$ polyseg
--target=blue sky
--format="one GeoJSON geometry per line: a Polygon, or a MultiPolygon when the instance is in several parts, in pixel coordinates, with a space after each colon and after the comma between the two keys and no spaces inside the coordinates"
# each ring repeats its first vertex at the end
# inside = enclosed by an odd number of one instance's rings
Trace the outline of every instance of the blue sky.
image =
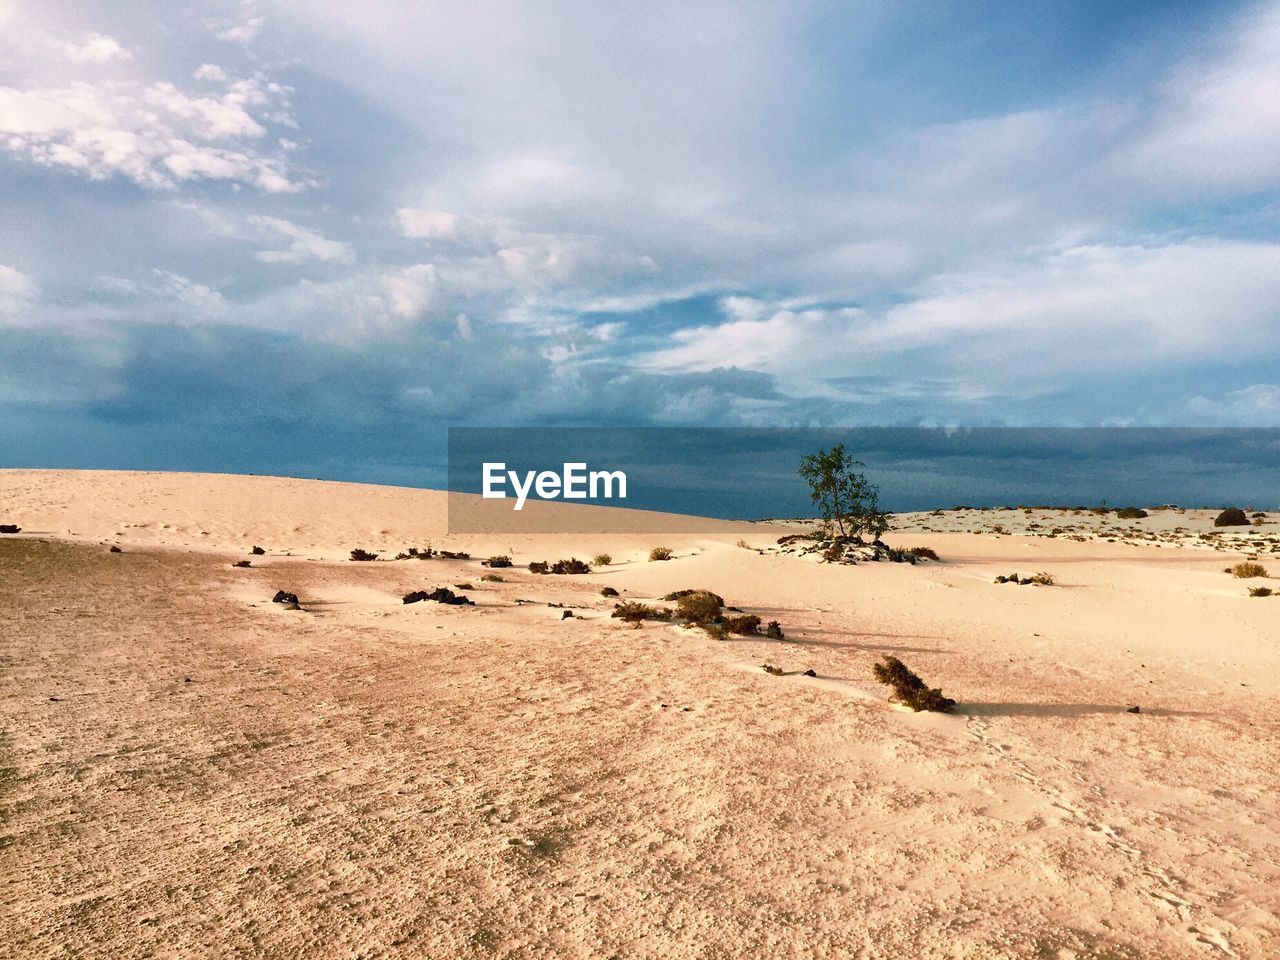
{"type": "Polygon", "coordinates": [[[1280,3],[1072,3],[404,4],[393,2],[72,3],[0,1],[0,463],[241,470],[412,482],[440,460],[447,425],[1280,425],[1280,3]]]}

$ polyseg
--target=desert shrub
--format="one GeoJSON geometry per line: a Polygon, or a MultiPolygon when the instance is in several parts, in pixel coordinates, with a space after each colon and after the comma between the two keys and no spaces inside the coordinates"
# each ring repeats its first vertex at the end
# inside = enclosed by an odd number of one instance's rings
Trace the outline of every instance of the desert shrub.
{"type": "Polygon", "coordinates": [[[728,639],[729,633],[723,625],[719,623],[706,623],[698,625],[713,639],[723,641],[728,639]]]}
{"type": "Polygon", "coordinates": [[[483,582],[505,582],[501,576],[491,573],[482,575],[479,579],[483,582]]]}
{"type": "Polygon", "coordinates": [[[676,612],[680,618],[689,623],[702,624],[719,621],[724,601],[716,594],[703,590],[687,592],[676,600],[676,612]]]}
{"type": "Polygon", "coordinates": [[[632,601],[624,601],[615,605],[611,617],[621,619],[627,622],[637,623],[646,620],[664,620],[669,619],[669,612],[641,603],[632,601]]]}
{"type": "Polygon", "coordinates": [[[407,604],[424,601],[432,601],[450,605],[475,605],[467,597],[454,594],[452,590],[444,587],[440,587],[430,592],[422,591],[413,591],[403,596],[402,603],[407,604]]]}
{"type": "Polygon", "coordinates": [[[1149,516],[1148,512],[1140,508],[1131,506],[1117,510],[1116,517],[1120,519],[1142,519],[1149,516]]]}
{"type": "Polygon", "coordinates": [[[550,568],[551,574],[589,574],[591,570],[589,565],[575,558],[557,560],[550,568]]]}
{"type": "Polygon", "coordinates": [[[743,549],[754,549],[743,539],[741,538],[736,541],[736,546],[743,549]]]}
{"type": "Polygon", "coordinates": [[[595,566],[608,566],[612,564],[612,556],[606,553],[600,553],[593,557],[590,563],[595,566]]]}
{"type": "Polygon", "coordinates": [[[606,597],[614,597],[619,596],[619,592],[614,588],[609,586],[604,586],[600,592],[601,596],[606,597]]]}
{"type": "Polygon", "coordinates": [[[786,639],[778,621],[775,620],[768,623],[765,630],[765,636],[770,639],[782,641],[786,639]]]}
{"type": "Polygon", "coordinates": [[[0,524],[0,533],[9,534],[14,534],[18,533],[22,530],[18,525],[12,524],[0,524]]]}
{"type": "Polygon", "coordinates": [[[666,561],[672,559],[673,555],[673,551],[669,548],[660,546],[652,549],[649,555],[649,561],[653,562],[658,561],[666,561]]]}
{"type": "Polygon", "coordinates": [[[955,701],[942,695],[940,689],[928,687],[921,679],[894,656],[885,656],[882,661],[873,665],[873,672],[878,681],[891,687],[894,692],[894,698],[918,712],[923,710],[945,712],[955,707],[955,701]]]}
{"type": "Polygon", "coordinates": [[[434,549],[429,546],[421,551],[419,548],[411,546],[397,554],[395,560],[417,559],[424,560],[431,559],[435,554],[434,549]]]}
{"type": "Polygon", "coordinates": [[[1046,572],[1041,571],[1033,575],[1030,579],[1032,584],[1039,585],[1053,585],[1054,581],[1053,576],[1046,572]]]}
{"type": "Polygon", "coordinates": [[[1266,597],[1271,596],[1273,592],[1271,588],[1267,587],[1249,587],[1249,597],[1266,597]]]}
{"type": "Polygon", "coordinates": [[[845,545],[843,541],[837,540],[821,553],[823,562],[838,562],[843,558],[845,550],[845,545]]]}
{"type": "Polygon", "coordinates": [[[1239,526],[1248,525],[1249,521],[1244,511],[1238,508],[1226,508],[1214,520],[1214,527],[1235,526],[1239,526]]]}
{"type": "Polygon", "coordinates": [[[251,552],[252,555],[259,556],[264,555],[266,551],[259,546],[256,545],[252,547],[251,552]]]}
{"type": "Polygon", "coordinates": [[[682,598],[696,594],[708,594],[716,599],[722,607],[724,604],[723,598],[718,595],[704,589],[684,589],[671,592],[661,597],[665,601],[672,602],[677,601],[682,598]]]}
{"type": "Polygon", "coordinates": [[[360,548],[355,548],[350,553],[350,559],[353,561],[360,561],[365,562],[377,560],[378,554],[369,552],[360,548]]]}
{"type": "Polygon", "coordinates": [[[1264,517],[1260,516],[1255,516],[1252,520],[1252,526],[1257,527],[1261,527],[1264,523],[1264,517]]]}
{"type": "Polygon", "coordinates": [[[528,568],[530,572],[538,574],[548,574],[550,571],[550,564],[545,561],[540,561],[538,562],[530,562],[528,568]]]}
{"type": "Polygon", "coordinates": [[[779,537],[776,541],[778,545],[783,546],[803,540],[812,540],[816,538],[813,533],[798,533],[796,534],[790,534],[779,537]]]}
{"type": "Polygon", "coordinates": [[[780,676],[784,674],[783,668],[767,663],[762,666],[763,671],[771,675],[780,676]]]}
{"type": "Polygon", "coordinates": [[[761,618],[756,615],[743,615],[737,616],[725,617],[722,622],[723,627],[728,633],[746,636],[754,636],[760,633],[761,618]]]}
{"type": "Polygon", "coordinates": [[[936,561],[940,559],[936,551],[929,547],[918,546],[910,548],[907,552],[918,558],[936,561]]]}
{"type": "Polygon", "coordinates": [[[506,568],[512,566],[512,562],[510,557],[506,555],[495,555],[481,561],[482,565],[492,568],[506,568]]]}
{"type": "Polygon", "coordinates": [[[1230,568],[1231,574],[1236,578],[1244,579],[1253,578],[1267,577],[1267,571],[1262,565],[1254,562],[1241,562],[1230,568]]]}
{"type": "Polygon", "coordinates": [[[475,589],[474,585],[468,582],[458,583],[453,584],[454,588],[462,590],[465,589],[475,589]]]}
{"type": "Polygon", "coordinates": [[[233,563],[232,564],[233,567],[242,568],[247,568],[251,567],[251,562],[248,560],[240,560],[233,563]]]}
{"type": "Polygon", "coordinates": [[[466,552],[454,552],[441,550],[439,552],[439,556],[445,559],[456,560],[467,560],[471,559],[470,554],[466,552]]]}

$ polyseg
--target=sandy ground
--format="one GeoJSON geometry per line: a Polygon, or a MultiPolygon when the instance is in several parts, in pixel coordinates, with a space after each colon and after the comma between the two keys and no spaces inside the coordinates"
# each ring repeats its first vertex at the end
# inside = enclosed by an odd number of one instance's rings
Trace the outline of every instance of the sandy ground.
{"type": "MultiPolygon", "coordinates": [[[[1021,528],[986,511],[900,518],[890,544],[935,548],[941,563],[837,566],[774,551],[777,528],[663,537],[676,559],[647,563],[655,538],[637,534],[479,539],[445,535],[441,493],[268,478],[0,470],[0,522],[20,523],[23,534],[0,537],[0,955],[8,957],[1175,957],[1280,955],[1280,712],[1280,596],[1258,598],[1222,568],[1260,550],[1278,528],[1265,524],[1238,548],[1198,537],[1204,517],[1180,517],[1186,547],[1090,533],[1079,539],[1021,528]],[[697,586],[783,625],[789,641],[714,640],[702,632],[653,622],[635,630],[610,617],[605,584],[636,600],[697,586]],[[891,652],[960,702],[953,715],[912,714],[889,703],[870,666],[891,652]],[[356,545],[389,555],[427,542],[477,559],[354,563],[343,558],[356,545]],[[534,576],[524,563],[607,551],[615,562],[582,576],[534,576]],[[477,606],[403,605],[403,592],[461,583],[477,606]],[[1050,571],[1050,587],[994,585],[996,573],[1050,571]],[[500,551],[520,565],[487,584],[478,558],[500,551]],[[277,588],[300,594],[301,612],[269,603],[277,588]]],[[[1041,511],[1052,529],[1085,518],[1041,511]]]]}

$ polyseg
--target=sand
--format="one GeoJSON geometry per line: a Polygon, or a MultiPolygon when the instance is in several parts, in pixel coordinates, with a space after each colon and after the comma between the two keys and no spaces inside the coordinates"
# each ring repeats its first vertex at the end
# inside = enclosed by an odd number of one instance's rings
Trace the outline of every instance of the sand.
{"type": "Polygon", "coordinates": [[[1160,543],[1098,529],[1048,536],[1053,527],[1097,522],[1061,512],[978,511],[898,517],[889,544],[935,548],[940,563],[833,565],[778,551],[773,524],[698,535],[448,536],[439,492],[258,477],[0,470],[0,521],[21,524],[22,534],[0,536],[0,690],[5,718],[0,750],[0,955],[16,957],[1179,957],[1280,955],[1280,711],[1280,597],[1258,598],[1222,569],[1251,555],[1267,563],[1274,521],[1225,541],[1201,538],[1212,515],[1154,517],[1160,543]],[[605,584],[632,600],[700,586],[783,626],[790,640],[728,639],[657,622],[634,629],[610,617],[605,584]],[[914,714],[889,702],[870,666],[891,652],[960,703],[951,715],[914,714]],[[615,563],[581,576],[534,576],[526,563],[608,551],[615,563]],[[403,592],[464,583],[475,607],[400,603],[403,592]],[[475,556],[471,561],[388,561],[403,547],[427,544],[475,556]],[[995,574],[1051,572],[1052,587],[994,585],[995,574]],[[518,566],[487,584],[479,557],[509,552],[518,566]],[[299,593],[303,611],[284,611],[269,601],[278,588],[299,593]],[[371,564],[344,559],[356,545],[382,554],[371,564]],[[646,561],[657,540],[676,551],[670,562],[646,561]]]}

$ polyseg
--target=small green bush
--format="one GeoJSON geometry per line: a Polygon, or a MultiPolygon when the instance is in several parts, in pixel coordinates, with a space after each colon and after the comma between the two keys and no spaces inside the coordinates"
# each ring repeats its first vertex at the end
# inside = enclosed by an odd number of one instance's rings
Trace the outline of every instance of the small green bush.
{"type": "Polygon", "coordinates": [[[666,561],[672,559],[673,555],[673,551],[669,548],[665,547],[655,547],[650,551],[649,558],[650,562],[661,561],[666,561]]]}
{"type": "Polygon", "coordinates": [[[615,605],[611,617],[621,619],[627,622],[638,623],[645,620],[669,620],[669,612],[641,603],[633,601],[624,601],[615,605]]]}
{"type": "Polygon", "coordinates": [[[704,624],[719,621],[724,601],[717,595],[709,591],[697,590],[681,595],[676,602],[676,614],[687,623],[704,624]]]}
{"type": "Polygon", "coordinates": [[[823,551],[822,558],[824,562],[832,563],[839,562],[843,558],[845,551],[845,545],[843,541],[837,541],[823,551]]]}
{"type": "Polygon", "coordinates": [[[918,558],[936,561],[940,559],[936,551],[929,547],[919,546],[910,548],[907,552],[918,558]]]}
{"type": "Polygon", "coordinates": [[[591,570],[590,566],[584,562],[574,558],[557,560],[550,568],[551,574],[589,574],[591,570]]]}
{"type": "Polygon", "coordinates": [[[482,565],[492,568],[506,568],[512,566],[512,562],[510,557],[506,555],[495,555],[481,561],[482,565]]]}
{"type": "Polygon", "coordinates": [[[1043,572],[1038,572],[1031,577],[1031,582],[1036,585],[1053,585],[1054,581],[1053,577],[1050,573],[1043,572]]]}
{"type": "Polygon", "coordinates": [[[550,564],[545,561],[540,561],[538,562],[530,562],[528,568],[530,572],[538,574],[548,574],[550,571],[550,564]]]}
{"type": "Polygon", "coordinates": [[[661,597],[665,601],[672,602],[677,601],[684,597],[690,596],[696,594],[708,594],[716,599],[721,606],[724,606],[725,601],[718,595],[704,589],[684,589],[671,592],[661,597]]]}
{"type": "Polygon", "coordinates": [[[1249,597],[1266,597],[1271,596],[1273,592],[1271,588],[1267,587],[1249,587],[1249,597]]]}
{"type": "Polygon", "coordinates": [[[920,677],[910,670],[898,658],[891,656],[885,656],[882,661],[872,665],[875,678],[893,689],[895,699],[916,711],[932,711],[943,712],[948,711],[955,706],[955,701],[942,695],[940,689],[927,687],[920,677]]]}
{"type": "Polygon", "coordinates": [[[1267,571],[1262,565],[1254,562],[1240,562],[1230,568],[1230,571],[1235,578],[1243,579],[1268,577],[1267,571]]]}
{"type": "Polygon", "coordinates": [[[1214,527],[1235,526],[1243,526],[1249,524],[1249,520],[1244,511],[1238,508],[1226,508],[1214,520],[1214,527]]]}
{"type": "Polygon", "coordinates": [[[756,615],[743,615],[737,616],[725,617],[721,624],[728,633],[746,636],[754,636],[760,633],[761,618],[756,615]]]}
{"type": "Polygon", "coordinates": [[[770,639],[782,641],[786,639],[778,621],[775,620],[768,623],[765,630],[765,636],[770,639]]]}
{"type": "Polygon", "coordinates": [[[350,559],[353,561],[367,562],[377,560],[378,554],[369,552],[360,548],[355,548],[350,553],[350,559]]]}
{"type": "Polygon", "coordinates": [[[592,558],[591,564],[595,566],[608,566],[612,564],[612,556],[606,553],[600,553],[592,558]]]}
{"type": "Polygon", "coordinates": [[[480,576],[480,580],[483,582],[505,582],[501,576],[491,573],[480,576]]]}

